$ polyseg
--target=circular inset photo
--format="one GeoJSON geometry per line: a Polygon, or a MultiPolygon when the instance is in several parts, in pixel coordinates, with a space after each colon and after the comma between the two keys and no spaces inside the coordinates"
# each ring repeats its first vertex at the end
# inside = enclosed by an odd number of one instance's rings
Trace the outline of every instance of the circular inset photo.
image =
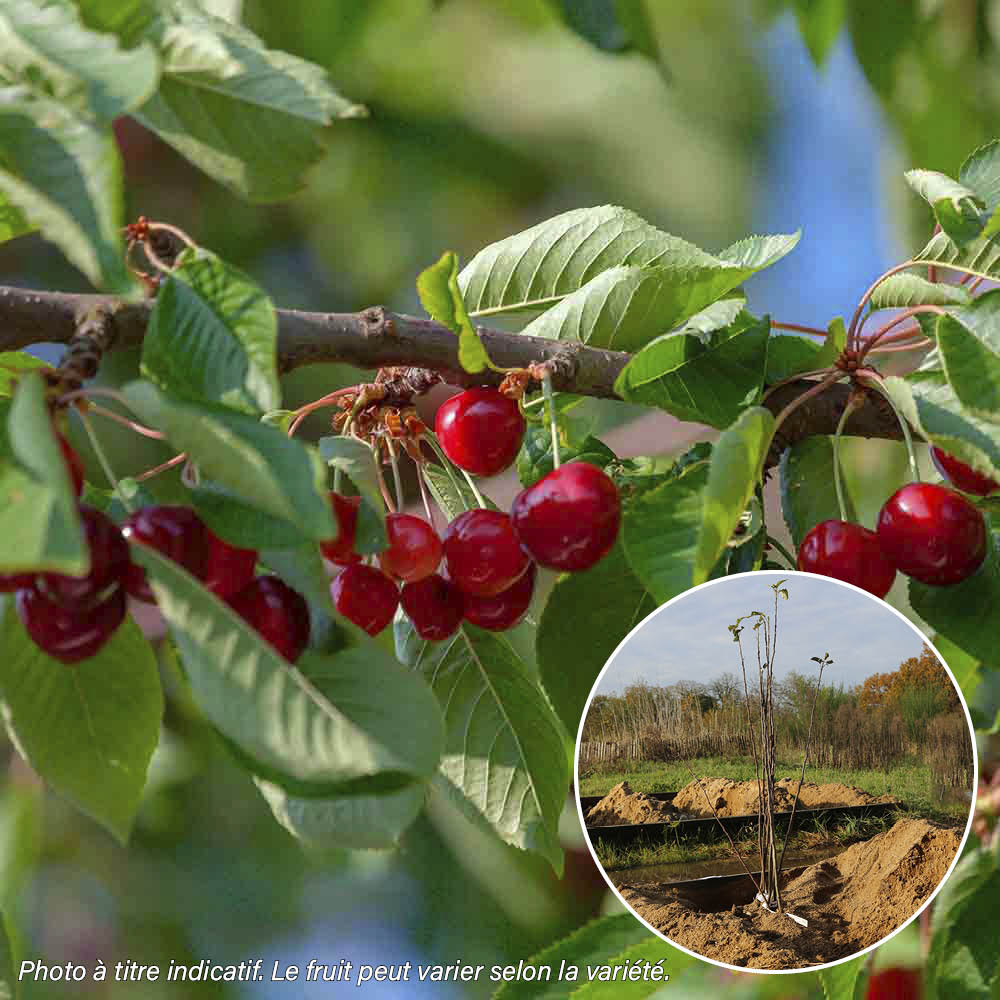
{"type": "Polygon", "coordinates": [[[726,577],[694,589],[658,609],[635,628],[613,653],[592,690],[578,735],[576,773],[579,810],[592,853],[617,896],[651,930],[698,957],[733,968],[791,972],[838,962],[874,947],[914,918],[931,900],[957,860],[969,828],[977,770],[971,719],[953,676],[926,638],[900,612],[856,587],[811,574],[758,572],[726,577]]]}

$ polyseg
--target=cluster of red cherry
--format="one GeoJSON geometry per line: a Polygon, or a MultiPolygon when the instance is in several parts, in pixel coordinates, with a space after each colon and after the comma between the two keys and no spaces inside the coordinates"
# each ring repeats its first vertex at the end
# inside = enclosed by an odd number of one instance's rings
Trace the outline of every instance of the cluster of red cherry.
{"type": "MultiPolygon", "coordinates": [[[[155,602],[143,569],[131,561],[127,539],[148,545],[179,564],[242,616],[285,657],[294,661],[301,653],[309,638],[308,608],[304,599],[275,575],[255,576],[257,551],[234,547],[215,536],[190,508],[167,505],[146,507],[128,516],[120,527],[96,508],[81,503],[78,508],[90,557],[90,573],[79,577],[50,572],[0,575],[0,591],[16,593],[16,610],[30,637],[48,655],[69,665],[95,655],[124,620],[127,594],[140,601],[155,602]]],[[[82,492],[83,473],[79,458],[60,434],[59,440],[78,498],[82,492]]]]}
{"type": "MultiPolygon", "coordinates": [[[[337,539],[320,547],[326,558],[344,567],[330,587],[334,603],[340,613],[373,636],[388,626],[400,606],[423,639],[441,640],[453,635],[463,620],[490,631],[508,630],[522,618],[531,602],[537,565],[563,571],[579,571],[596,564],[614,545],[620,522],[620,504],[616,486],[598,467],[573,461],[554,470],[515,497],[510,514],[483,508],[468,510],[450,522],[442,539],[426,520],[406,513],[389,513],[385,519],[389,546],[377,556],[380,568],[363,564],[353,545],[359,499],[332,493],[331,500],[339,531],[337,539]]],[[[435,428],[442,449],[454,464],[475,475],[492,476],[510,466],[520,449],[526,425],[517,403],[494,389],[472,388],[452,397],[438,409],[435,428]]]]}
{"type": "MultiPolygon", "coordinates": [[[[840,520],[827,520],[816,525],[804,538],[798,551],[798,569],[832,577],[857,585],[882,599],[891,587],[897,571],[931,586],[949,586],[963,581],[978,569],[987,552],[987,528],[981,512],[960,492],[940,484],[913,482],[898,489],[881,508],[874,533],[860,525],[840,520]]],[[[964,493],[983,497],[1000,489],[1000,484],[976,472],[960,460],[934,447],[931,454],[941,474],[964,493]]]]}

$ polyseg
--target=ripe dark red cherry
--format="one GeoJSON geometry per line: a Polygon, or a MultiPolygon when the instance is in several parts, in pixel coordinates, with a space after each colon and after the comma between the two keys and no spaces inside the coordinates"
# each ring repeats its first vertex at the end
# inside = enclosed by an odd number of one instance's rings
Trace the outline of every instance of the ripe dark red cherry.
{"type": "Polygon", "coordinates": [[[896,568],[882,551],[877,534],[859,525],[844,521],[830,519],[817,524],[803,539],[798,552],[797,568],[802,571],[822,575],[851,583],[881,598],[887,594],[895,578],[896,568]]]}
{"type": "Polygon", "coordinates": [[[339,565],[348,565],[359,562],[362,557],[354,551],[355,532],[360,500],[360,496],[346,496],[332,491],[328,494],[334,518],[338,526],[338,535],[334,538],[320,543],[321,553],[329,560],[339,565]]]}
{"type": "Polygon", "coordinates": [[[79,512],[90,556],[91,568],[87,576],[77,577],[54,573],[38,574],[37,585],[49,599],[69,609],[85,608],[101,597],[108,587],[119,584],[125,579],[131,565],[128,547],[117,525],[100,511],[85,505],[79,505],[79,512]]]}
{"type": "Polygon", "coordinates": [[[400,594],[400,603],[420,637],[428,640],[439,641],[450,637],[461,624],[465,597],[458,588],[436,572],[418,581],[404,584],[400,594]]]}
{"type": "Polygon", "coordinates": [[[373,636],[382,631],[392,620],[399,603],[399,592],[395,583],[377,568],[358,563],[347,567],[335,577],[331,585],[331,595],[334,605],[340,614],[373,636]]]}
{"type": "Polygon", "coordinates": [[[966,579],[980,566],[986,554],[987,538],[985,522],[978,509],[959,493],[941,485],[919,482],[905,485],[894,493],[883,505],[877,520],[877,534],[881,549],[901,572],[929,585],[951,585],[966,579]]]}
{"type": "Polygon", "coordinates": [[[309,610],[306,600],[276,575],[263,575],[255,578],[229,599],[230,606],[238,614],[287,661],[293,663],[301,656],[309,641],[310,627],[309,610]]]}
{"type": "Polygon", "coordinates": [[[22,573],[20,574],[0,574],[0,593],[8,593],[34,586],[36,575],[32,573],[22,573]]]}
{"type": "Polygon", "coordinates": [[[530,604],[533,592],[536,573],[535,565],[531,564],[526,572],[508,588],[495,595],[486,597],[466,596],[464,604],[464,617],[470,623],[484,629],[492,631],[503,631],[512,627],[520,621],[530,604]]]}
{"type": "Polygon", "coordinates": [[[82,492],[84,483],[84,472],[81,460],[64,436],[56,431],[56,437],[68,469],[75,494],[79,498],[82,492]]]}
{"type": "Polygon", "coordinates": [[[587,569],[601,559],[614,545],[620,525],[620,502],[616,486],[603,471],[588,462],[571,462],[549,473],[533,485],[520,492],[512,504],[511,515],[514,527],[524,547],[539,564],[558,570],[577,571],[587,569]]]}
{"type": "Polygon", "coordinates": [[[932,458],[941,475],[959,490],[973,495],[986,496],[1000,489],[1000,483],[985,475],[979,473],[958,459],[936,447],[931,447],[932,458]]]}
{"type": "Polygon", "coordinates": [[[464,593],[479,596],[491,596],[505,590],[527,570],[530,561],[520,544],[510,517],[502,512],[484,509],[475,509],[462,513],[449,524],[443,543],[448,576],[464,593]]]}
{"type": "Polygon", "coordinates": [[[72,664],[93,656],[100,650],[124,619],[126,606],[124,590],[119,586],[99,602],[84,610],[65,607],[51,600],[34,586],[19,591],[16,598],[16,610],[30,637],[46,654],[66,664],[72,664]]]}
{"type": "Polygon", "coordinates": [[[448,458],[461,468],[480,476],[492,476],[506,468],[514,461],[520,448],[526,425],[517,403],[494,389],[472,388],[453,396],[440,406],[436,414],[435,429],[440,443],[448,458]]]}
{"type": "MultiPolygon", "coordinates": [[[[126,539],[149,546],[175,562],[200,581],[205,577],[208,552],[208,530],[192,508],[172,505],[144,507],[123,521],[122,531],[126,539]]],[[[143,569],[134,564],[125,582],[128,593],[138,600],[151,602],[155,600],[143,569]]]]}
{"type": "Polygon", "coordinates": [[[898,967],[889,967],[873,973],[868,980],[865,996],[866,1000],[920,1000],[922,993],[920,970],[898,967]]]}
{"type": "Polygon", "coordinates": [[[385,573],[406,583],[419,581],[434,573],[440,563],[442,555],[442,543],[432,525],[422,518],[402,513],[391,513],[386,516],[386,529],[389,543],[388,548],[379,554],[379,564],[385,573]]]}
{"type": "Polygon", "coordinates": [[[219,538],[206,528],[206,533],[208,540],[208,550],[205,571],[204,585],[222,599],[226,599],[236,593],[253,580],[258,554],[256,550],[236,547],[219,538]]]}

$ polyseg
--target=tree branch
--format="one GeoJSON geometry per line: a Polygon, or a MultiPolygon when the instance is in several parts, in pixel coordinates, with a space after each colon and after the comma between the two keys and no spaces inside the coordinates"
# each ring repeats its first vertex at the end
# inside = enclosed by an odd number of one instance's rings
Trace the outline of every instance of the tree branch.
{"type": "MultiPolygon", "coordinates": [[[[497,384],[503,376],[490,372],[470,376],[458,363],[458,338],[451,330],[433,321],[389,312],[379,306],[356,313],[323,313],[279,310],[278,368],[284,373],[311,363],[346,363],[365,370],[398,364],[437,370],[453,385],[497,384]]],[[[110,315],[115,348],[141,345],[152,305],[148,302],[125,302],[104,296],[30,290],[0,286],[0,350],[17,350],[42,342],[69,343],[77,331],[80,315],[97,310],[100,315],[110,315]]],[[[614,381],[632,355],[589,347],[579,343],[526,336],[479,327],[478,331],[493,362],[500,367],[525,367],[532,362],[556,360],[553,382],[556,389],[603,398],[615,398],[614,381]]],[[[837,384],[803,404],[782,424],[769,456],[767,466],[774,465],[786,446],[811,435],[833,435],[849,393],[847,384],[837,384]]],[[[900,430],[890,408],[876,393],[871,395],[849,418],[844,432],[853,436],[900,439],[900,430]]],[[[798,379],[771,393],[765,404],[775,414],[814,383],[798,379]]]]}

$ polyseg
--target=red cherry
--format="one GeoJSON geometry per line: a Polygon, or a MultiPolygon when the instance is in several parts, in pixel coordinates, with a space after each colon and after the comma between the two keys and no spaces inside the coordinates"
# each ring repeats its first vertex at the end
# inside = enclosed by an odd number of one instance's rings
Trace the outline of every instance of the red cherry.
{"type": "Polygon", "coordinates": [[[388,548],[379,554],[379,563],[384,572],[407,583],[419,581],[427,577],[437,569],[442,557],[442,543],[433,527],[424,519],[403,513],[395,513],[386,515],[386,527],[389,544],[388,548]]]}
{"type": "MultiPolygon", "coordinates": [[[[129,541],[147,545],[178,564],[199,580],[205,577],[209,541],[207,529],[194,510],[183,506],[162,505],[142,508],[123,521],[122,532],[129,541]]],[[[156,599],[149,587],[145,570],[134,564],[125,582],[128,593],[138,600],[152,602],[156,599]]]]}
{"type": "Polygon", "coordinates": [[[890,967],[875,972],[869,977],[865,995],[866,1000],[919,1000],[922,992],[920,970],[897,967],[890,967]]]}
{"type": "Polygon", "coordinates": [[[492,476],[506,468],[514,461],[520,448],[526,425],[517,403],[494,389],[472,388],[453,396],[442,404],[437,411],[435,424],[436,434],[445,453],[459,467],[481,476],[492,476]]]}
{"type": "Polygon", "coordinates": [[[226,599],[236,593],[253,580],[258,554],[256,550],[236,547],[231,545],[219,538],[206,528],[206,533],[208,540],[208,550],[205,571],[204,585],[222,599],[226,599]]]}
{"type": "Polygon", "coordinates": [[[520,621],[531,602],[536,574],[535,564],[531,564],[526,572],[508,588],[498,594],[486,597],[466,596],[464,604],[464,618],[472,624],[489,631],[503,631],[512,627],[520,621]]]}
{"type": "Polygon", "coordinates": [[[429,640],[438,641],[448,638],[457,630],[462,621],[464,597],[460,590],[436,572],[418,581],[404,584],[400,594],[400,603],[420,637],[429,640]]]}
{"type": "Polygon", "coordinates": [[[4,593],[15,592],[35,585],[36,574],[31,573],[21,574],[0,574],[0,593],[4,593]]]}
{"type": "Polygon", "coordinates": [[[484,509],[474,509],[461,514],[449,524],[443,543],[448,576],[464,593],[479,596],[491,596],[505,590],[527,570],[530,561],[520,544],[510,517],[502,512],[484,509]]]}
{"type": "Polygon", "coordinates": [[[807,533],[799,547],[797,565],[798,570],[838,579],[855,585],[882,599],[891,588],[897,569],[883,553],[875,533],[857,524],[831,519],[819,523],[807,533]]]}
{"type": "Polygon", "coordinates": [[[55,573],[39,574],[36,585],[53,601],[68,608],[83,608],[100,598],[108,587],[119,584],[126,578],[131,564],[128,547],[118,526],[100,511],[85,505],[80,505],[79,510],[85,538],[90,554],[91,568],[87,576],[77,577],[55,573]]]}
{"type": "Polygon", "coordinates": [[[288,662],[293,663],[301,656],[309,641],[310,625],[308,604],[300,594],[275,575],[264,575],[256,577],[230,598],[228,602],[231,608],[245,620],[288,662]]]}
{"type": "Polygon", "coordinates": [[[399,603],[399,592],[394,582],[378,569],[358,563],[348,567],[336,576],[331,585],[331,596],[336,609],[346,618],[373,636],[382,631],[392,620],[399,603]]]}
{"type": "Polygon", "coordinates": [[[83,610],[65,607],[51,600],[34,586],[19,591],[16,598],[16,610],[30,637],[47,655],[68,665],[91,657],[99,651],[125,618],[126,604],[124,590],[119,586],[98,602],[83,610]]]}
{"type": "Polygon", "coordinates": [[[84,472],[82,462],[79,456],[73,449],[65,437],[60,433],[56,431],[56,437],[68,469],[75,494],[79,498],[82,493],[84,482],[84,472]]]}
{"type": "Polygon", "coordinates": [[[901,572],[929,585],[950,585],[964,580],[978,568],[986,555],[987,537],[985,522],[978,509],[959,493],[941,485],[919,482],[905,485],[894,493],[883,505],[877,520],[877,534],[881,549],[901,572]]]}
{"type": "Polygon", "coordinates": [[[608,553],[615,543],[620,523],[620,502],[616,486],[603,471],[588,462],[571,462],[549,473],[533,485],[519,493],[512,504],[511,517],[516,531],[524,547],[539,564],[558,570],[577,571],[587,569],[608,553]]]}
{"type": "Polygon", "coordinates": [[[977,472],[962,461],[936,447],[931,447],[932,458],[941,475],[959,490],[974,495],[985,496],[1000,489],[1000,483],[985,475],[977,472]]]}
{"type": "Polygon", "coordinates": [[[339,565],[348,565],[359,562],[362,557],[354,551],[355,532],[360,500],[360,496],[347,496],[331,491],[329,497],[331,508],[338,526],[338,535],[334,538],[320,543],[321,552],[329,560],[339,565]]]}

